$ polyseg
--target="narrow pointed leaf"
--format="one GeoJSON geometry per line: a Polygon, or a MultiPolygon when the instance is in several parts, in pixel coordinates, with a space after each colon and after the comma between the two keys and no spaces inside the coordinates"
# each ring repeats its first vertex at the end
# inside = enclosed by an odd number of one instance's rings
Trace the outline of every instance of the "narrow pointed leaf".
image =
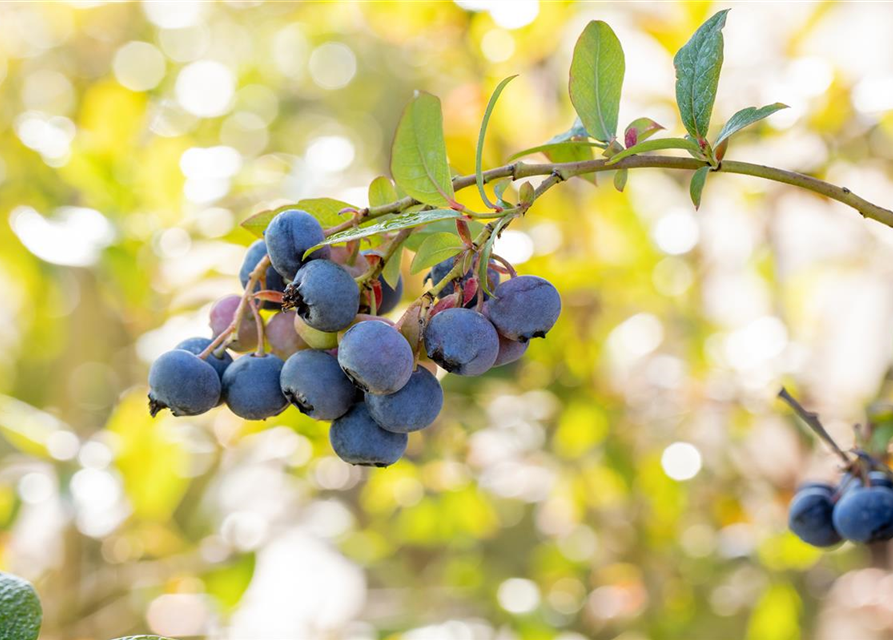
{"type": "Polygon", "coordinates": [[[613,180],[614,187],[620,192],[623,192],[627,182],[628,178],[628,169],[622,169],[615,172],[613,180]]]}
{"type": "Polygon", "coordinates": [[[760,108],[750,107],[741,110],[734,114],[725,124],[719,134],[713,146],[717,147],[725,140],[742,129],[751,125],[769,116],[782,109],[788,108],[788,106],[782,103],[774,103],[760,108]]]}
{"type": "Polygon", "coordinates": [[[398,125],[392,147],[391,172],[398,186],[415,199],[429,205],[441,207],[450,207],[454,197],[442,126],[442,114],[439,98],[424,92],[417,92],[406,108],[398,125]]]}
{"type": "Polygon", "coordinates": [[[611,165],[627,157],[641,153],[652,151],[670,149],[682,149],[687,151],[696,157],[701,157],[700,147],[692,141],[681,138],[660,138],[639,143],[618,153],[607,160],[606,164],[611,165]]]}
{"type": "Polygon", "coordinates": [[[610,142],[616,135],[621,91],[625,68],[624,54],[620,42],[609,26],[601,21],[591,21],[584,29],[575,46],[570,72],[569,88],[570,98],[585,128],[592,137],[603,142],[610,142]]]}
{"type": "Polygon", "coordinates": [[[379,235],[402,229],[420,226],[437,221],[458,218],[463,215],[459,212],[447,209],[434,209],[404,214],[381,222],[350,229],[331,235],[324,241],[307,250],[304,255],[308,255],[320,247],[379,235]]]}
{"type": "Polygon", "coordinates": [[[682,122],[688,132],[699,141],[706,138],[709,126],[723,60],[723,41],[722,30],[729,10],[724,10],[717,13],[705,22],[685,45],[679,50],[674,58],[674,64],[676,71],[676,96],[682,122]]]}
{"type": "Polygon", "coordinates": [[[482,173],[482,156],[486,130],[491,115],[497,101],[502,92],[509,82],[518,76],[514,75],[504,79],[499,83],[491,96],[485,111],[482,121],[476,151],[476,162],[475,167],[476,183],[480,194],[483,201],[488,208],[494,209],[496,208],[490,200],[485,191],[482,173]]]}
{"type": "Polygon", "coordinates": [[[370,184],[368,192],[369,206],[374,207],[382,206],[396,201],[398,198],[397,192],[391,180],[384,176],[379,176],[373,180],[370,184]]]}
{"type": "Polygon", "coordinates": [[[690,197],[696,209],[700,208],[701,196],[710,168],[705,166],[700,168],[693,173],[690,185],[690,197]]]}
{"type": "Polygon", "coordinates": [[[460,253],[464,247],[462,240],[455,234],[444,232],[431,234],[420,246],[413,259],[410,269],[410,274],[415,274],[421,271],[460,253]]]}

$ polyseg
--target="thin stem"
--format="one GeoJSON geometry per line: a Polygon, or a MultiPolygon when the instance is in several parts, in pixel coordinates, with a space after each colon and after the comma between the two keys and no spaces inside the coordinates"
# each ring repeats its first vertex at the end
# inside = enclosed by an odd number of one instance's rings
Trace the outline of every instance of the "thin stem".
{"type": "Polygon", "coordinates": [[[265,347],[265,343],[264,324],[259,312],[257,300],[252,296],[249,300],[248,304],[254,317],[257,334],[257,346],[255,352],[255,356],[262,357],[266,354],[265,347]]]}
{"type": "Polygon", "coordinates": [[[790,394],[783,386],[778,395],[778,397],[791,407],[798,416],[841,458],[846,465],[850,465],[851,461],[847,455],[836,443],[831,437],[820,421],[817,414],[808,411],[794,398],[790,394]]]}
{"type": "MultiPolygon", "coordinates": [[[[252,271],[230,325],[217,336],[212,341],[197,357],[205,359],[218,347],[224,343],[228,338],[236,333],[241,323],[241,320],[249,300],[253,298],[253,291],[258,282],[265,276],[267,268],[270,266],[270,259],[268,255],[260,260],[252,271]]],[[[262,338],[258,348],[262,348],[262,338]]],[[[259,336],[263,337],[262,329],[259,336]]]]}
{"type": "MultiPolygon", "coordinates": [[[[529,164],[521,162],[512,163],[483,172],[482,177],[485,183],[502,178],[510,177],[514,180],[527,177],[546,175],[556,177],[548,179],[537,188],[539,196],[558,182],[580,175],[625,169],[658,168],[694,171],[709,164],[702,160],[682,157],[649,155],[632,155],[608,166],[605,159],[560,163],[529,164]]],[[[893,227],[893,211],[879,206],[858,196],[846,187],[839,186],[796,172],[752,163],[724,160],[713,171],[717,173],[727,173],[753,176],[802,188],[842,203],[855,209],[864,217],[893,227]]],[[[388,204],[364,209],[358,212],[356,219],[330,229],[328,235],[347,228],[364,220],[402,211],[420,203],[409,196],[388,204]]],[[[458,176],[453,179],[453,189],[457,191],[476,184],[475,175],[458,176]]]]}

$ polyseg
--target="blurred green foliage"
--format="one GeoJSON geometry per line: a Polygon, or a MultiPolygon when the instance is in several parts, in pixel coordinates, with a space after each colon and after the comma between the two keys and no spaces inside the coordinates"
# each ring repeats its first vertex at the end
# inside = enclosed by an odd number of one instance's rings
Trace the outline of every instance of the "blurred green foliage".
{"type": "MultiPolygon", "coordinates": [[[[574,122],[566,80],[574,40],[590,18],[611,23],[628,56],[620,125],[647,115],[678,136],[684,133],[674,106],[672,56],[716,6],[709,3],[614,4],[520,1],[475,8],[477,3],[265,3],[234,0],[220,3],[9,3],[0,5],[0,201],[6,221],[0,228],[0,565],[33,580],[45,606],[43,638],[106,639],[132,633],[218,638],[482,638],[753,639],[880,637],[892,628],[886,563],[850,546],[824,554],[799,543],[785,528],[786,501],[800,478],[833,475],[834,461],[786,422],[772,400],[780,378],[793,377],[808,405],[824,411],[842,444],[867,401],[890,396],[879,383],[889,365],[890,236],[815,198],[733,177],[711,179],[696,216],[688,200],[687,176],[631,171],[624,193],[578,180],[550,191],[496,247],[523,272],[547,276],[562,292],[565,312],[548,339],[532,345],[523,361],[479,379],[445,378],[446,409],[434,428],[411,436],[407,458],[386,471],[350,469],[331,455],[326,427],[291,411],[264,423],[244,423],[222,410],[197,419],[148,418],[144,377],[151,359],[183,338],[203,334],[211,301],[235,290],[243,250],[254,238],[237,224],[255,213],[304,198],[333,197],[362,207],[373,179],[388,172],[390,143],[403,107],[416,88],[441,97],[449,163],[463,175],[473,172],[477,134],[488,97],[501,78],[516,73],[489,122],[484,169],[548,140],[574,122]]],[[[893,104],[882,82],[893,70],[882,33],[893,21],[889,6],[819,5],[738,5],[730,15],[715,121],[722,122],[742,105],[780,100],[793,107],[735,138],[727,154],[826,176],[884,200],[893,156],[893,104]],[[827,50],[828,32],[860,33],[844,51],[827,50]]],[[[424,290],[406,259],[407,301],[424,290]]],[[[472,188],[459,196],[473,210],[484,207],[472,188]]]]}

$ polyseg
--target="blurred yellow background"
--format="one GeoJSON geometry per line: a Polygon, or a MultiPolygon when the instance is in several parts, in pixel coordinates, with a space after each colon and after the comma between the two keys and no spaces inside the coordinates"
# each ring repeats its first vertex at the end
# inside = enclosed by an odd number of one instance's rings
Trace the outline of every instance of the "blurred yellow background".
{"type": "MultiPolygon", "coordinates": [[[[442,97],[449,158],[460,173],[472,173],[478,128],[489,94],[501,78],[519,72],[495,109],[484,158],[486,168],[569,127],[574,117],[567,95],[567,72],[575,39],[589,19],[607,20],[622,41],[627,61],[620,125],[647,115],[678,136],[672,55],[719,3],[424,2],[328,3],[221,1],[0,3],[0,423],[0,567],[34,581],[45,605],[44,639],[105,639],[140,632],[210,639],[613,640],[827,640],[888,638],[893,631],[893,575],[887,561],[849,544],[827,554],[807,547],[786,531],[786,504],[797,481],[835,476],[834,460],[773,399],[780,382],[794,383],[806,406],[820,410],[842,446],[852,444],[851,426],[880,392],[893,347],[893,231],[808,193],[739,176],[712,175],[697,213],[688,201],[687,174],[632,171],[625,194],[577,180],[555,188],[500,240],[496,249],[521,271],[552,279],[563,295],[564,315],[546,340],[536,341],[518,364],[477,379],[444,378],[447,406],[435,427],[411,437],[408,456],[388,471],[351,468],[332,455],[325,427],[291,410],[264,423],[245,423],[223,409],[189,420],[147,416],[145,378],[149,362],[183,338],[207,334],[207,311],[213,299],[238,290],[237,272],[251,235],[237,225],[254,212],[306,197],[327,196],[364,206],[369,181],[388,170],[390,140],[404,104],[418,87],[442,97]]],[[[792,107],[733,139],[727,157],[804,171],[841,184],[882,205],[893,201],[893,4],[734,4],[725,31],[725,66],[713,119],[716,126],[742,107],[780,101],[792,107]]],[[[409,276],[406,261],[407,301],[422,292],[421,276],[409,276]]]]}

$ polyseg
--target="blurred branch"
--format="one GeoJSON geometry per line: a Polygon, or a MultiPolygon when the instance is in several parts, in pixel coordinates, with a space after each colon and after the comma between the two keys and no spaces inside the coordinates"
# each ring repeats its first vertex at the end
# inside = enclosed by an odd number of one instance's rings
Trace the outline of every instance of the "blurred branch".
{"type": "Polygon", "coordinates": [[[806,410],[783,386],[778,395],[778,397],[791,407],[798,416],[840,457],[846,465],[850,465],[851,461],[845,452],[836,444],[822,424],[817,414],[806,410]]]}

